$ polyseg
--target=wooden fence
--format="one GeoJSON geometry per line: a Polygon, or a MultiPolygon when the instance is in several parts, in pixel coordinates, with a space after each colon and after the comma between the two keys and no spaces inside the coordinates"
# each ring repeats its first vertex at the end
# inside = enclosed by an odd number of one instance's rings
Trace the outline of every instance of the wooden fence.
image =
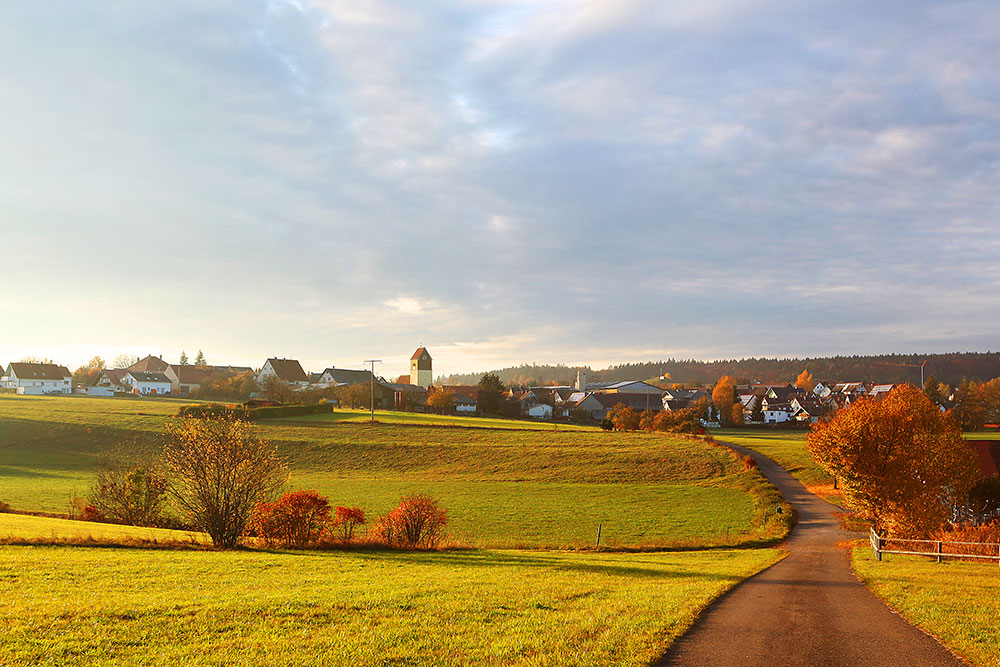
{"type": "Polygon", "coordinates": [[[883,553],[925,556],[935,558],[940,563],[944,558],[973,559],[979,559],[1000,562],[1000,544],[991,543],[933,540],[926,540],[880,537],[872,527],[869,534],[870,543],[877,560],[881,562],[883,553]],[[929,545],[924,551],[922,545],[929,545]],[[897,548],[888,548],[896,544],[897,548]]]}

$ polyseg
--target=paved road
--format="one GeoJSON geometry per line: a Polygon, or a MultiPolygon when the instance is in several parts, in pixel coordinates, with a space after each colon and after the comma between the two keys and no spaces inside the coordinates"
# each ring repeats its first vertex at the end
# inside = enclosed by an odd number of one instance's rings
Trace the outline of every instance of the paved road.
{"type": "Polygon", "coordinates": [[[849,666],[864,665],[916,667],[963,664],[937,642],[896,615],[857,580],[850,570],[847,551],[836,546],[836,541],[858,536],[842,530],[832,513],[840,509],[814,495],[771,459],[733,444],[733,449],[754,457],[761,469],[799,513],[798,525],[783,545],[790,553],[784,560],[736,587],[711,607],[687,634],[678,640],[661,660],[659,665],[712,666],[798,666],[849,666]]]}

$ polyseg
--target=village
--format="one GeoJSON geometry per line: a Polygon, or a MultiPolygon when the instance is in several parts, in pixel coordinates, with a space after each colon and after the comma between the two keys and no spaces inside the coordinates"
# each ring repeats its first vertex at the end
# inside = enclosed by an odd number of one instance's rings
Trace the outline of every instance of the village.
{"type": "MultiPolygon", "coordinates": [[[[355,386],[360,404],[377,409],[416,412],[441,411],[459,415],[480,415],[479,386],[435,384],[432,355],[421,345],[410,358],[410,373],[390,381],[367,370],[330,367],[308,373],[297,359],[267,358],[259,369],[246,366],[170,363],[161,356],[148,355],[123,368],[99,368],[88,383],[74,382],[74,374],[65,366],[47,362],[12,362],[3,367],[0,382],[1,390],[24,395],[66,395],[201,398],[212,399],[211,382],[241,377],[252,387],[245,399],[259,403],[301,402],[316,392],[355,386]],[[432,392],[445,392],[448,399],[432,405],[427,402],[432,392]]],[[[750,425],[806,425],[820,421],[861,398],[888,394],[896,385],[826,380],[803,382],[733,384],[732,408],[726,405],[723,415],[712,401],[713,389],[670,382],[669,377],[611,382],[588,380],[588,372],[581,369],[572,385],[506,386],[503,396],[509,417],[549,421],[602,422],[617,405],[624,405],[638,412],[678,412],[705,398],[709,407],[703,424],[713,428],[729,422],[750,425]]],[[[952,406],[944,396],[937,402],[943,412],[952,406]]]]}

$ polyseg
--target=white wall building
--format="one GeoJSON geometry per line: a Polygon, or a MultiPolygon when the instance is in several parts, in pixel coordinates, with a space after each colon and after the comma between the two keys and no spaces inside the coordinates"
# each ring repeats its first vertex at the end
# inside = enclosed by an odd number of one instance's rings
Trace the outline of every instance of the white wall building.
{"type": "Polygon", "coordinates": [[[297,360],[268,358],[256,377],[257,382],[263,387],[268,377],[275,377],[279,380],[295,388],[305,387],[311,382],[297,360]]]}
{"type": "Polygon", "coordinates": [[[553,409],[550,405],[543,403],[538,403],[528,408],[527,415],[530,417],[538,419],[552,419],[553,409]]]}
{"type": "Polygon", "coordinates": [[[72,373],[65,367],[49,363],[34,363],[14,362],[9,364],[3,375],[4,379],[3,384],[4,388],[14,388],[18,394],[39,395],[50,393],[72,393],[72,373]]]}
{"type": "Polygon", "coordinates": [[[169,394],[171,391],[171,381],[164,373],[128,370],[122,380],[123,384],[128,392],[144,395],[158,395],[169,394]]]}

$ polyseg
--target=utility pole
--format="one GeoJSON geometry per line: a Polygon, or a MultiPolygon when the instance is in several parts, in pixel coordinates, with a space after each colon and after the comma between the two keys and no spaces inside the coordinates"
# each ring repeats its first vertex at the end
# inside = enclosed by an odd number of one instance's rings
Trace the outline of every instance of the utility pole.
{"type": "Polygon", "coordinates": [[[374,411],[374,363],[381,363],[381,360],[369,359],[362,363],[371,364],[371,377],[370,381],[371,395],[370,402],[371,414],[370,423],[375,424],[374,411]]]}

